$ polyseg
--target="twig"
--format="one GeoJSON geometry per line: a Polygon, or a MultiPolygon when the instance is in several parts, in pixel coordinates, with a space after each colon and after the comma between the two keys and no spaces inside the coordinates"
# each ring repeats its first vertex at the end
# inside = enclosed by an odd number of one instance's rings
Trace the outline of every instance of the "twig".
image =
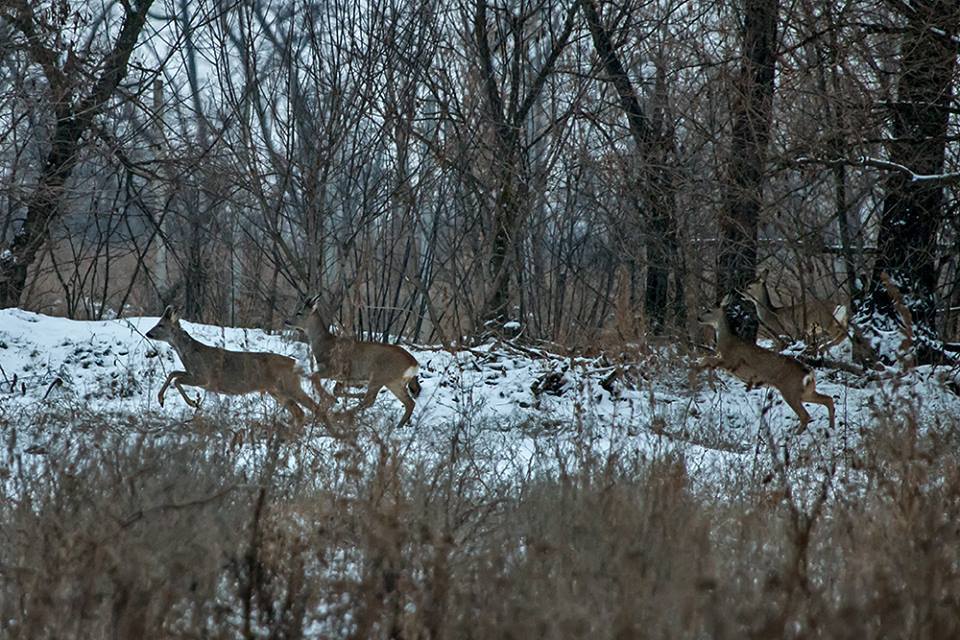
{"type": "Polygon", "coordinates": [[[42,400],[46,400],[49,395],[53,389],[62,385],[64,380],[58,376],[51,382],[48,388],[43,397],[42,400]]]}
{"type": "Polygon", "coordinates": [[[120,522],[120,528],[125,529],[147,516],[155,513],[159,513],[167,511],[177,511],[214,502],[227,494],[237,488],[237,484],[233,484],[216,493],[206,497],[181,503],[171,503],[159,505],[145,509],[138,510],[120,522]]]}
{"type": "Polygon", "coordinates": [[[804,156],[793,159],[796,164],[816,164],[830,167],[839,166],[869,167],[899,173],[906,176],[911,182],[923,182],[937,184],[952,184],[960,181],[960,172],[937,174],[921,174],[915,172],[905,165],[882,159],[862,156],[856,159],[838,158],[831,159],[821,158],[813,158],[804,156]]]}
{"type": "Polygon", "coordinates": [[[838,360],[821,356],[810,356],[798,354],[793,357],[811,367],[826,367],[846,372],[858,376],[866,376],[870,374],[864,368],[838,360]]]}

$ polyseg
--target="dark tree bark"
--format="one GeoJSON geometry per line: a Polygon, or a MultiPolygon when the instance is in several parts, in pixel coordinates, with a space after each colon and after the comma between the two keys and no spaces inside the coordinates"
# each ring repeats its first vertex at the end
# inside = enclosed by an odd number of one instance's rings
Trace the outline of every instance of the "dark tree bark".
{"type": "MultiPolygon", "coordinates": [[[[840,81],[842,74],[840,66],[846,53],[838,41],[838,23],[831,3],[825,3],[823,11],[823,18],[829,30],[826,38],[818,41],[816,45],[818,87],[823,96],[835,98],[825,100],[823,116],[831,131],[825,142],[831,158],[841,158],[845,156],[850,145],[849,128],[845,120],[845,104],[839,97],[843,95],[843,87],[840,81]]],[[[844,281],[853,298],[861,286],[855,259],[850,226],[850,208],[848,202],[848,166],[842,162],[834,162],[830,168],[832,177],[835,207],[844,272],[844,281]]]]}
{"type": "MultiPolygon", "coordinates": [[[[675,207],[673,182],[664,147],[669,142],[660,127],[655,127],[641,106],[636,90],[616,52],[611,35],[604,25],[593,0],[581,0],[580,5],[588,26],[594,46],[606,76],[616,89],[621,108],[626,116],[630,132],[638,151],[639,164],[643,167],[638,178],[638,205],[640,217],[647,220],[650,238],[647,244],[647,266],[644,301],[644,310],[651,329],[654,333],[662,332],[666,319],[668,300],[669,277],[672,270],[678,283],[684,279],[680,270],[680,256],[675,207]]],[[[683,299],[677,301],[677,321],[683,322],[683,299]]],[[[666,92],[662,79],[658,76],[658,91],[666,92]]],[[[676,292],[682,297],[682,285],[676,292]]],[[[657,71],[663,73],[662,64],[657,71]]]]}
{"type": "MultiPolygon", "coordinates": [[[[50,147],[36,183],[26,201],[26,217],[9,246],[0,250],[0,309],[17,306],[26,283],[28,269],[34,263],[44,244],[50,224],[60,215],[65,185],[77,163],[83,137],[126,75],[129,58],[135,46],[153,0],[124,3],[125,11],[123,25],[112,50],[105,57],[101,66],[103,70],[88,95],[76,101],[73,88],[68,85],[75,80],[64,67],[59,66],[57,52],[44,46],[30,3],[14,3],[14,14],[0,13],[0,17],[9,22],[27,39],[29,54],[43,69],[50,85],[56,120],[50,147]]],[[[65,64],[72,64],[69,56],[65,64]]]]}
{"type": "Polygon", "coordinates": [[[492,280],[480,319],[493,328],[505,321],[511,297],[511,260],[530,205],[528,180],[521,130],[568,40],[573,27],[576,4],[571,5],[567,12],[563,28],[553,41],[550,51],[525,94],[521,95],[518,84],[521,65],[529,64],[524,55],[523,19],[519,16],[511,17],[511,37],[514,45],[511,72],[513,84],[509,96],[505,100],[496,79],[489,42],[486,0],[477,0],[473,17],[474,36],[476,41],[480,74],[483,84],[484,107],[493,129],[495,144],[495,172],[498,189],[494,206],[493,237],[489,269],[492,280]]]}
{"type": "Polygon", "coordinates": [[[738,292],[744,290],[755,276],[757,261],[758,221],[762,203],[766,150],[770,134],[774,90],[776,29],[778,10],[778,0],[744,0],[744,15],[742,61],[733,108],[733,132],[727,184],[720,217],[720,244],[718,262],[717,303],[729,294],[735,298],[731,317],[739,320],[734,323],[735,331],[745,338],[755,339],[758,325],[754,308],[743,302],[738,292]]]}
{"type": "MultiPolygon", "coordinates": [[[[209,251],[207,246],[211,238],[211,226],[215,223],[210,211],[209,200],[202,187],[189,195],[191,201],[174,221],[182,235],[181,240],[185,248],[184,268],[182,273],[184,297],[182,310],[184,317],[198,320],[203,317],[209,298],[209,251]]],[[[178,22],[183,34],[183,47],[186,60],[186,76],[189,84],[192,107],[196,120],[196,146],[202,152],[210,147],[206,115],[201,97],[201,81],[197,64],[198,54],[194,36],[193,17],[190,12],[190,3],[186,0],[180,0],[178,4],[178,22]]],[[[196,173],[207,180],[202,170],[196,173]]]]}
{"type": "Polygon", "coordinates": [[[880,275],[887,273],[902,295],[904,303],[911,313],[918,360],[927,362],[940,359],[942,352],[938,345],[936,326],[937,240],[943,216],[943,183],[935,179],[916,179],[916,175],[933,176],[943,173],[948,122],[951,108],[953,76],[957,54],[958,8],[954,0],[928,0],[914,3],[894,3],[907,17],[907,29],[902,40],[896,103],[892,105],[893,139],[888,145],[890,161],[908,170],[890,172],[885,181],[885,194],[878,238],[878,254],[868,289],[858,302],[857,326],[867,333],[894,328],[901,319],[880,275]]]}

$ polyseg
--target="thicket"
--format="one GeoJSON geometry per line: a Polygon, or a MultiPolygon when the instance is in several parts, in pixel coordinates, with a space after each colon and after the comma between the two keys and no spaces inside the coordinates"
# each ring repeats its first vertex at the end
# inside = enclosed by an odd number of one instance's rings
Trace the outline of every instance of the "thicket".
{"type": "Polygon", "coordinates": [[[206,638],[267,637],[434,638],[821,637],[825,638],[956,637],[960,630],[960,421],[944,418],[921,430],[916,412],[878,415],[854,452],[797,454],[798,443],[777,442],[761,432],[759,452],[718,469],[691,469],[682,448],[600,455],[589,445],[540,454],[532,466],[494,464],[485,434],[499,426],[452,424],[442,447],[416,447],[417,433],[388,431],[377,423],[360,424],[353,438],[294,437],[280,424],[236,424],[198,418],[185,424],[76,414],[5,423],[0,522],[0,633],[11,638],[206,638]],[[55,435],[49,447],[25,447],[17,439],[39,429],[55,435]]]}

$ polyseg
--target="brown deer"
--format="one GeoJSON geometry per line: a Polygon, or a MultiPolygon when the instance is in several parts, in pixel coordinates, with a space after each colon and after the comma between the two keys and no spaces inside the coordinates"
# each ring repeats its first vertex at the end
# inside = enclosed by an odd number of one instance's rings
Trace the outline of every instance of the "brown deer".
{"type": "Polygon", "coordinates": [[[792,340],[803,339],[816,349],[827,349],[843,341],[848,336],[848,310],[846,306],[833,301],[809,298],[804,303],[782,304],[774,300],[775,291],[768,280],[769,271],[765,269],[749,284],[744,292],[745,298],[753,302],[756,307],[761,329],[782,347],[788,346],[784,336],[792,340]]]}
{"type": "Polygon", "coordinates": [[[293,358],[272,353],[232,351],[204,344],[191,337],[181,325],[179,312],[168,306],[157,324],[146,333],[147,338],[168,342],[177,352],[185,370],[172,371],[159,391],[158,402],[163,407],[165,391],[173,383],[187,404],[195,408],[199,408],[199,394],[195,401],[188,396],[181,385],[198,387],[222,394],[239,395],[255,392],[267,393],[273,397],[291,413],[298,425],[304,420],[301,404],[315,414],[322,413],[321,407],[302,390],[301,383],[302,370],[293,358]]]}
{"type": "Polygon", "coordinates": [[[699,323],[714,328],[716,335],[717,354],[702,361],[698,366],[699,370],[722,368],[744,381],[748,390],[762,386],[769,386],[778,390],[785,401],[800,419],[799,433],[803,432],[811,419],[803,405],[804,402],[820,404],[828,408],[831,431],[835,425],[835,408],[833,400],[830,396],[817,392],[815,376],[811,369],[795,359],[760,347],[735,335],[731,328],[725,307],[721,306],[703,314],[698,319],[699,323]]]}
{"type": "Polygon", "coordinates": [[[361,341],[333,335],[320,307],[320,296],[315,296],[301,305],[297,312],[286,324],[304,332],[308,339],[318,370],[314,375],[335,381],[334,395],[341,397],[363,397],[351,413],[357,412],[372,405],[383,386],[388,389],[404,404],[405,412],[397,427],[402,427],[409,421],[415,406],[415,398],[420,394],[420,385],[417,379],[419,368],[417,361],[409,352],[399,346],[373,342],[361,341]],[[347,393],[343,387],[367,386],[365,393],[347,393]]]}

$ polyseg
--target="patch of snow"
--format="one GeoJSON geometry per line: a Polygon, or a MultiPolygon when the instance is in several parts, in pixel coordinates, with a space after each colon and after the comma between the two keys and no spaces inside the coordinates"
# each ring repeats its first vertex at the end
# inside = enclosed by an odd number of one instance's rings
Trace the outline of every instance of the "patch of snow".
{"type": "MultiPolygon", "coordinates": [[[[925,415],[958,414],[960,403],[929,367],[918,367],[897,380],[864,384],[841,372],[817,371],[817,389],[836,398],[838,427],[828,440],[826,410],[817,405],[807,405],[813,419],[805,435],[792,436],[799,421],[774,390],[746,390],[742,383],[721,372],[712,388],[703,374],[691,388],[688,359],[658,351],[641,362],[618,365],[600,358],[561,357],[541,351],[493,343],[453,352],[437,347],[407,347],[420,363],[421,391],[410,428],[391,432],[391,437],[404,439],[412,450],[438,453],[449,449],[452,433],[468,432],[489,449],[493,469],[526,471],[537,466],[541,452],[572,455],[586,445],[598,453],[629,452],[642,455],[681,450],[689,466],[700,470],[744,464],[755,458],[759,424],[768,424],[775,438],[834,447],[854,442],[860,430],[871,425],[879,403],[892,408],[922,397],[925,415]]],[[[171,346],[145,338],[157,317],[137,317],[100,321],[76,321],[12,309],[0,310],[0,416],[6,424],[29,423],[32,417],[61,408],[117,415],[154,415],[176,421],[190,420],[195,412],[173,391],[160,408],[156,395],[169,372],[182,366],[171,346]]],[[[313,364],[306,344],[256,329],[229,328],[183,322],[188,332],[202,342],[235,350],[268,351],[293,356],[308,371],[313,364]]],[[[200,412],[257,420],[281,410],[269,396],[223,396],[190,388],[204,397],[200,412]]],[[[382,392],[370,414],[382,414],[384,425],[399,420],[403,407],[389,392],[382,392]]],[[[21,449],[48,446],[36,437],[19,441],[21,449]]],[[[310,437],[329,441],[320,427],[310,437]]]]}

